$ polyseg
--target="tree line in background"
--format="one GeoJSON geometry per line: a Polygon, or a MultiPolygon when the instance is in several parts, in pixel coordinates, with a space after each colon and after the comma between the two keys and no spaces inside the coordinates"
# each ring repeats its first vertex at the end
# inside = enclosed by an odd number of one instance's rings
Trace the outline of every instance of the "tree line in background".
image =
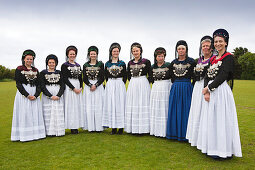
{"type": "MultiPolygon", "coordinates": [[[[255,53],[253,53],[249,52],[247,48],[240,47],[236,47],[232,53],[234,57],[235,67],[234,75],[234,79],[240,79],[251,80],[255,80],[255,53]]],[[[0,80],[7,79],[14,79],[15,75],[15,69],[10,69],[0,65],[0,80]]]]}
{"type": "Polygon", "coordinates": [[[15,75],[15,69],[11,69],[7,68],[4,66],[0,65],[0,80],[7,79],[14,79],[15,75]]]}

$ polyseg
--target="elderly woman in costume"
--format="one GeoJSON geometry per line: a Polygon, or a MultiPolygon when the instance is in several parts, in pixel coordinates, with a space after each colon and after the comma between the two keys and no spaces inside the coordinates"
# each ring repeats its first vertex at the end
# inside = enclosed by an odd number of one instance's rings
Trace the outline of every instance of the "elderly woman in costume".
{"type": "Polygon", "coordinates": [[[82,94],[83,83],[82,78],[82,73],[80,65],[75,61],[76,59],[77,54],[78,50],[75,46],[68,46],[66,50],[66,62],[62,64],[61,69],[61,71],[63,75],[63,79],[66,86],[66,89],[64,93],[64,99],[65,105],[64,109],[65,115],[65,128],[67,129],[71,129],[71,133],[74,134],[78,134],[78,128],[83,127],[84,123],[83,101],[82,94]]]}
{"type": "Polygon", "coordinates": [[[61,136],[65,135],[64,113],[64,103],[63,94],[65,89],[65,85],[63,79],[62,73],[58,70],[56,70],[56,66],[58,65],[58,59],[56,55],[51,54],[47,56],[46,61],[46,69],[41,72],[40,74],[40,78],[41,86],[43,94],[42,96],[43,112],[46,131],[46,135],[49,136],[61,136]]]}
{"type": "Polygon", "coordinates": [[[114,43],[110,46],[109,53],[109,61],[106,62],[105,67],[105,78],[107,82],[105,90],[104,104],[103,111],[103,126],[104,126],[108,127],[113,129],[112,130],[111,134],[117,134],[115,133],[121,134],[123,133],[124,123],[125,105],[126,93],[126,89],[125,85],[127,77],[126,69],[126,65],[124,61],[120,60],[119,59],[119,55],[121,48],[121,47],[118,43],[114,43]],[[117,133],[117,128],[119,128],[118,132],[117,133]]]}
{"type": "Polygon", "coordinates": [[[195,66],[194,71],[196,82],[193,90],[191,104],[190,110],[186,137],[189,141],[190,144],[191,142],[191,146],[196,146],[197,144],[198,131],[199,127],[201,112],[202,106],[202,102],[204,99],[204,97],[202,93],[202,89],[204,88],[204,80],[205,74],[209,65],[210,58],[212,57],[213,51],[213,41],[212,37],[208,36],[203,36],[200,42],[200,48],[199,50],[200,56],[197,63],[196,68],[195,66]]]}
{"type": "Polygon", "coordinates": [[[126,103],[125,116],[125,130],[127,133],[140,134],[149,133],[150,131],[150,85],[148,80],[146,76],[151,77],[151,73],[150,71],[151,65],[150,61],[142,57],[142,51],[143,53],[142,46],[138,43],[133,43],[131,46],[131,59],[128,64],[127,71],[128,79],[130,82],[127,91],[126,103]]]}
{"type": "Polygon", "coordinates": [[[102,121],[103,107],[104,87],[103,89],[104,75],[104,65],[102,61],[98,61],[98,49],[96,46],[92,46],[88,48],[88,52],[87,56],[88,60],[83,66],[83,80],[85,84],[83,95],[84,99],[85,107],[85,124],[84,129],[88,129],[89,132],[94,131],[100,132],[103,131],[102,121]]]}
{"type": "Polygon", "coordinates": [[[234,61],[233,57],[231,53],[227,52],[227,48],[229,40],[229,36],[228,32],[224,29],[218,29],[213,33],[214,45],[215,49],[217,52],[210,60],[210,64],[205,77],[204,82],[204,87],[203,92],[205,100],[207,100],[203,102],[207,103],[208,107],[202,108],[201,118],[199,132],[198,137],[197,148],[208,155],[216,159],[230,158],[234,155],[238,157],[242,157],[241,145],[240,140],[237,116],[237,114],[233,94],[231,90],[233,87],[233,81],[234,61]],[[227,82],[231,82],[229,86],[227,82]]]}
{"type": "Polygon", "coordinates": [[[17,67],[15,72],[15,76],[17,91],[14,102],[13,114],[11,136],[11,141],[22,141],[22,142],[35,140],[47,137],[45,134],[45,129],[42,110],[42,106],[39,95],[41,91],[39,81],[39,73],[37,69],[33,65],[35,57],[34,51],[30,50],[24,50],[22,57],[22,65],[17,67]]]}
{"type": "Polygon", "coordinates": [[[187,141],[186,136],[186,132],[187,126],[190,107],[193,87],[191,83],[191,79],[193,78],[193,72],[195,64],[194,59],[188,57],[188,46],[185,40],[179,40],[176,45],[176,58],[171,62],[170,69],[172,77],[172,81],[173,83],[171,87],[169,99],[169,106],[168,115],[167,128],[166,137],[169,139],[175,139],[179,141],[187,141]]]}
{"type": "Polygon", "coordinates": [[[160,47],[155,50],[154,55],[154,63],[151,68],[152,76],[152,82],[153,84],[151,92],[150,101],[150,135],[154,135],[158,137],[165,137],[166,135],[166,129],[168,114],[169,96],[171,85],[172,84],[170,80],[171,77],[170,72],[170,64],[169,62],[165,62],[166,51],[164,48],[160,47]]]}

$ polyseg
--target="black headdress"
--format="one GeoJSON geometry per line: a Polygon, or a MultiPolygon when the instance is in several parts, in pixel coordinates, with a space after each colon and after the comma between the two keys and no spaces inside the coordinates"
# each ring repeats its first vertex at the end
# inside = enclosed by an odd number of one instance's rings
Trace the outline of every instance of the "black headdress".
{"type": "Polygon", "coordinates": [[[141,55],[140,53],[142,59],[142,54],[143,50],[141,44],[140,44],[136,42],[131,45],[130,56],[131,61],[133,58],[134,58],[132,52],[133,47],[136,47],[140,49],[141,55]]]}
{"type": "MultiPolygon", "coordinates": [[[[22,60],[21,58],[22,62],[22,65],[26,65],[25,64],[24,60],[27,55],[31,55],[33,58],[34,60],[36,57],[36,55],[34,51],[30,49],[26,50],[25,50],[22,55],[22,60]]],[[[34,66],[34,61],[32,65],[34,66]]]]}
{"type": "Polygon", "coordinates": [[[116,43],[112,43],[109,49],[109,61],[112,61],[112,51],[114,48],[118,48],[120,52],[121,48],[120,44],[115,42],[116,43]]]}
{"type": "Polygon", "coordinates": [[[75,46],[71,45],[72,46],[68,46],[66,50],[66,62],[68,59],[68,54],[70,50],[76,51],[75,52],[76,56],[78,52],[78,50],[75,46]]]}
{"type": "Polygon", "coordinates": [[[217,29],[215,32],[214,30],[213,37],[214,38],[217,36],[223,37],[225,41],[227,44],[226,48],[228,46],[229,38],[229,33],[224,29],[217,29]]]}
{"type": "Polygon", "coordinates": [[[211,43],[210,48],[211,49],[213,50],[214,49],[213,38],[210,36],[207,35],[201,38],[203,39],[200,40],[199,55],[201,59],[203,57],[202,50],[202,44],[203,42],[207,42],[207,41],[211,43]]]}
{"type": "Polygon", "coordinates": [[[176,45],[175,52],[175,58],[178,58],[178,54],[177,50],[178,46],[183,45],[186,47],[186,59],[188,56],[188,46],[186,42],[187,41],[181,40],[179,40],[176,45]]]}
{"type": "Polygon", "coordinates": [[[90,53],[91,51],[95,51],[98,57],[98,55],[99,51],[97,47],[95,46],[90,46],[88,49],[87,57],[90,62],[90,53]]]}
{"type": "Polygon", "coordinates": [[[48,63],[50,59],[56,60],[55,61],[55,65],[56,63],[55,69],[58,64],[58,59],[56,55],[52,54],[51,54],[47,56],[46,59],[46,68],[47,70],[48,63]]]}
{"type": "Polygon", "coordinates": [[[76,51],[75,52],[76,56],[78,52],[78,49],[74,46],[70,45],[72,46],[68,46],[66,50],[66,55],[68,58],[68,54],[70,50],[76,51]]]}
{"type": "Polygon", "coordinates": [[[164,58],[166,55],[166,50],[162,47],[158,47],[154,52],[154,64],[158,63],[157,62],[156,59],[157,55],[164,54],[164,58]]]}

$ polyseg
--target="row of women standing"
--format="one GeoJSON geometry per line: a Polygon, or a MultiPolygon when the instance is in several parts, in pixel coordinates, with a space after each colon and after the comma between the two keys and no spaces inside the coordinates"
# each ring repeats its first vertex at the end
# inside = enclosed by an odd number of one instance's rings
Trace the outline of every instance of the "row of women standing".
{"type": "Polygon", "coordinates": [[[138,134],[149,133],[156,136],[183,141],[189,140],[191,144],[209,155],[218,156],[225,158],[232,155],[241,156],[241,147],[234,101],[231,89],[224,84],[233,77],[232,58],[231,54],[226,52],[228,41],[228,33],[224,30],[220,29],[215,31],[212,38],[208,36],[203,37],[201,41],[201,54],[197,66],[193,59],[188,56],[188,44],[182,40],[178,41],[176,45],[176,59],[169,63],[165,61],[166,52],[164,48],[157,48],[154,53],[154,65],[151,66],[150,61],[142,57],[142,46],[138,43],[132,43],[131,48],[131,58],[126,69],[126,64],[118,58],[121,48],[118,43],[113,43],[109,50],[109,60],[104,66],[102,62],[98,61],[98,48],[92,45],[88,50],[88,61],[83,66],[83,80],[81,67],[75,61],[78,50],[73,46],[69,46],[66,51],[67,61],[61,67],[61,72],[55,69],[58,63],[56,55],[49,55],[46,59],[47,69],[42,71],[39,76],[37,69],[32,66],[36,54],[31,50],[27,50],[23,53],[22,60],[23,64],[16,69],[17,92],[14,105],[14,111],[11,140],[28,141],[45,137],[44,122],[46,129],[46,134],[60,136],[65,134],[65,129],[71,129],[71,133],[77,134],[80,127],[89,131],[102,131],[104,127],[112,128],[112,134],[118,133],[123,134],[123,127],[127,133],[138,134]],[[40,89],[43,91],[42,101],[43,109],[40,111],[40,89]],[[219,53],[211,57],[214,46],[219,53]],[[129,83],[127,93],[125,86],[127,78],[129,83]],[[106,83],[105,91],[102,84],[106,78],[106,83]],[[219,134],[223,127],[225,133],[219,134]],[[218,95],[216,89],[221,89],[218,95]],[[82,94],[83,82],[85,86],[82,94]],[[149,83],[153,83],[152,90],[149,83]],[[224,116],[221,114],[224,107],[224,116]],[[190,83],[193,78],[193,85],[190,83]]]}

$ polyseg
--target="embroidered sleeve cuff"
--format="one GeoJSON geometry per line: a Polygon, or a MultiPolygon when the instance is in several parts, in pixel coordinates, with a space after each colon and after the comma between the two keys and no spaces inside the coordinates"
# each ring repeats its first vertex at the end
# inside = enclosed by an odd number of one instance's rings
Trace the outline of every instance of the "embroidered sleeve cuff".
{"type": "Polygon", "coordinates": [[[208,89],[210,93],[215,90],[215,88],[211,88],[209,83],[208,88],[208,89]]]}

